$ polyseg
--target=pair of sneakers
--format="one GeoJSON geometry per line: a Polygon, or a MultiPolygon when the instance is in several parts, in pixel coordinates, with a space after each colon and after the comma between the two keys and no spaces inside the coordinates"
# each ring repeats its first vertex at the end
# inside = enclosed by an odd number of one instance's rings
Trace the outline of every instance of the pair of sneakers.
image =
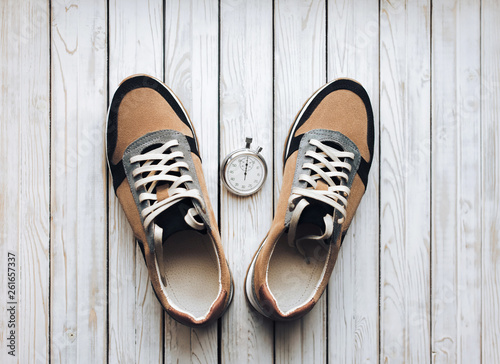
{"type": "MultiPolygon", "coordinates": [[[[232,299],[234,287],[229,267],[224,254],[217,223],[208,196],[195,130],[184,107],[171,90],[157,79],[144,75],[135,75],[124,80],[116,90],[109,109],[107,121],[107,157],[115,191],[143,253],[155,295],[170,316],[188,326],[204,326],[217,320],[227,309],[232,299]]],[[[359,83],[348,79],[340,79],[322,86],[304,105],[291,127],[284,150],[284,177],[275,217],[267,235],[254,256],[247,272],[245,290],[249,302],[261,314],[275,320],[289,320],[301,317],[311,310],[325,289],[334,266],[343,239],[366,188],[373,155],[374,129],[372,108],[366,91],[359,83]]]]}

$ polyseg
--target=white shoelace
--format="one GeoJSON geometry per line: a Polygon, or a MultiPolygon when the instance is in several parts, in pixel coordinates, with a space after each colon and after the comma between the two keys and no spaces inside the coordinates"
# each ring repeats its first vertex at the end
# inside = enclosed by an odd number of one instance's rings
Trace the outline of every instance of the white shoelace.
{"type": "MultiPolygon", "coordinates": [[[[198,189],[187,189],[184,184],[193,181],[191,175],[182,175],[180,172],[181,167],[189,170],[189,165],[180,159],[184,158],[184,154],[180,151],[169,151],[169,149],[179,145],[178,140],[171,140],[160,147],[139,155],[135,156],[130,159],[131,164],[139,162],[141,165],[133,170],[133,176],[141,175],[144,173],[148,173],[146,177],[140,178],[134,185],[137,191],[140,187],[144,186],[146,191],[139,194],[140,203],[149,199],[151,205],[142,210],[142,216],[144,219],[144,228],[147,229],[157,216],[172,206],[186,198],[198,200],[204,210],[205,205],[202,197],[198,189]],[[168,190],[168,197],[158,202],[158,196],[154,191],[159,181],[165,181],[170,183],[168,190]]],[[[201,230],[204,228],[204,224],[199,222],[194,218],[199,214],[193,206],[186,213],[184,219],[186,223],[194,229],[201,230]]],[[[162,236],[162,229],[155,225],[154,238],[156,243],[161,243],[162,236]]]]}
{"type": "Polygon", "coordinates": [[[305,174],[299,175],[299,181],[308,183],[308,187],[304,188],[294,187],[291,192],[289,200],[289,208],[292,213],[288,235],[288,243],[291,247],[295,247],[306,260],[309,264],[309,258],[300,244],[308,240],[313,240],[317,241],[326,249],[327,247],[324,241],[333,235],[334,219],[331,214],[326,214],[324,217],[325,230],[323,235],[309,235],[296,239],[297,227],[302,213],[309,204],[308,199],[322,202],[331,206],[340,213],[341,217],[337,219],[337,224],[343,224],[346,215],[347,201],[350,192],[350,188],[345,185],[348,181],[348,174],[344,170],[351,171],[351,165],[345,161],[347,158],[354,159],[354,154],[349,152],[340,151],[313,138],[309,143],[317,148],[316,151],[307,151],[305,155],[312,158],[315,162],[313,163],[304,163],[302,169],[309,169],[315,173],[310,176],[305,174]],[[328,185],[328,190],[316,190],[318,180],[324,181],[328,185]]]}

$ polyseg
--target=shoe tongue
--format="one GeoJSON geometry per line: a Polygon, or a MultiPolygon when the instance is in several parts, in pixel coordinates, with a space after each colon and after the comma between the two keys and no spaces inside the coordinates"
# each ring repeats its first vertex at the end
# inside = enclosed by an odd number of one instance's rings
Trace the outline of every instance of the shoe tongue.
{"type": "MultiPolygon", "coordinates": [[[[302,211],[301,216],[299,220],[299,224],[312,224],[320,227],[323,232],[325,230],[324,217],[325,215],[329,214],[333,216],[333,208],[327,204],[323,203],[310,199],[308,199],[309,205],[302,211]]],[[[318,180],[315,190],[327,190],[328,188],[327,184],[322,180],[318,180]]]]}
{"type": "Polygon", "coordinates": [[[326,227],[325,228],[324,217],[325,215],[329,214],[333,216],[333,207],[323,203],[311,201],[309,201],[310,204],[306,207],[304,209],[301,214],[298,225],[305,224],[312,224],[318,226],[323,233],[325,231],[326,227]]]}
{"type": "Polygon", "coordinates": [[[192,201],[182,201],[174,205],[169,208],[156,217],[154,223],[160,227],[163,230],[162,235],[162,240],[163,242],[176,232],[188,230],[196,230],[187,224],[185,220],[185,216],[188,210],[193,207],[192,201]]]}
{"type": "MultiPolygon", "coordinates": [[[[162,229],[162,240],[163,242],[176,232],[188,230],[196,230],[185,222],[185,217],[189,209],[194,207],[192,202],[188,199],[184,199],[169,208],[156,217],[154,223],[162,229]]],[[[169,197],[169,184],[162,184],[157,186],[155,191],[157,195],[157,201],[160,202],[169,197]]]]}

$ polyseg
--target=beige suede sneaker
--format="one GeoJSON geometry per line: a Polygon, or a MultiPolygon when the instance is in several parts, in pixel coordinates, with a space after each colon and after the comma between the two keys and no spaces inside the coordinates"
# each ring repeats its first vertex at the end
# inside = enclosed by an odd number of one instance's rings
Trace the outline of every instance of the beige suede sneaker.
{"type": "Polygon", "coordinates": [[[268,233],[254,257],[247,272],[245,289],[248,300],[255,309],[266,317],[276,320],[290,320],[300,318],[312,309],[324,291],[331,275],[343,239],[367,186],[368,176],[373,156],[374,132],[373,114],[368,95],[360,83],[347,79],[339,79],[322,87],[307,101],[293,123],[286,142],[284,154],[284,177],[275,217],[268,233]]]}
{"type": "Polygon", "coordinates": [[[232,280],[222,247],[217,223],[209,201],[195,132],[187,113],[178,99],[162,82],[145,75],[136,75],[124,80],[114,94],[108,113],[107,128],[107,156],[116,194],[131,225],[143,253],[153,288],[160,302],[169,315],[179,322],[191,326],[203,326],[216,321],[224,312],[231,302],[233,291],[232,280]]]}

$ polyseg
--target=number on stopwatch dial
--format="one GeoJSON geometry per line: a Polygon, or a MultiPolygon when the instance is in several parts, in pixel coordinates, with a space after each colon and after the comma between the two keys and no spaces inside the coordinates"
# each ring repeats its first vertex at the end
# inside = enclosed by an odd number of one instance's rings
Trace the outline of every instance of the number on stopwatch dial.
{"type": "Polygon", "coordinates": [[[265,178],[264,166],[260,159],[251,155],[243,155],[233,159],[226,170],[226,181],[233,189],[245,192],[258,188],[263,182],[264,176],[265,178]]]}

